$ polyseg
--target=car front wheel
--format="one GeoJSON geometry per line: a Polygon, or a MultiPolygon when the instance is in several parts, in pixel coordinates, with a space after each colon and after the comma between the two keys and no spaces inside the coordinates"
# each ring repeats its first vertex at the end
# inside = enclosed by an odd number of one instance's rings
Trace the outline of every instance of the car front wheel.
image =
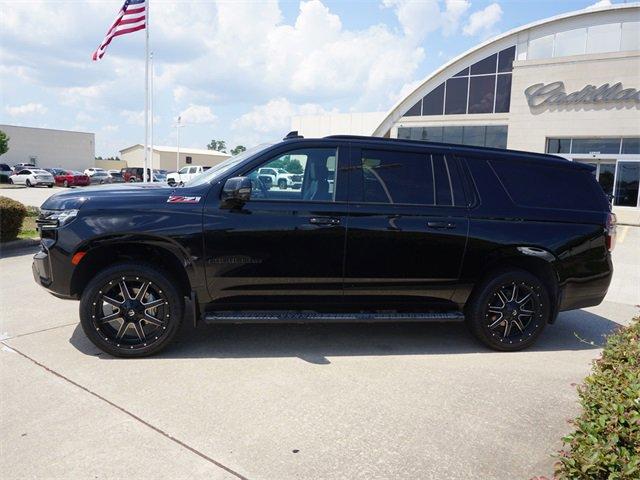
{"type": "Polygon", "coordinates": [[[25,183],[26,187],[31,187],[32,185],[29,179],[26,179],[25,183]]]}
{"type": "Polygon", "coordinates": [[[165,272],[147,264],[128,262],[115,265],[104,270],[89,283],[82,295],[80,305],[80,319],[83,330],[89,339],[100,349],[112,355],[120,357],[141,357],[155,354],[167,346],[175,336],[181,323],[183,312],[182,298],[172,278],[165,272]]]}
{"type": "Polygon", "coordinates": [[[549,321],[551,311],[549,294],[545,284],[529,272],[517,269],[498,272],[487,280],[473,293],[465,312],[467,325],[476,338],[492,349],[503,351],[514,351],[526,348],[533,344],[549,321]]]}

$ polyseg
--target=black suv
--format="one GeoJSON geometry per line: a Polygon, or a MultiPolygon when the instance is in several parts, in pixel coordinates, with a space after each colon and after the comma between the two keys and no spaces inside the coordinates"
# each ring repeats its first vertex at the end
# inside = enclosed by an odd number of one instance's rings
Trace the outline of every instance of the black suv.
{"type": "Polygon", "coordinates": [[[465,320],[474,336],[493,349],[511,351],[530,346],[559,311],[597,305],[605,297],[612,275],[611,251],[615,232],[615,217],[589,166],[549,155],[403,140],[346,136],[306,139],[291,133],[281,144],[257,146],[214,167],[179,189],[160,184],[128,184],[60,193],[45,201],[38,223],[43,246],[33,259],[34,280],[59,297],[80,299],[80,321],[88,338],[104,351],[117,356],[142,356],[158,352],[174,338],[183,317],[193,322],[316,322],[465,320]],[[263,183],[258,169],[279,168],[287,162],[298,162],[304,171],[301,189],[283,189],[263,183]]]}

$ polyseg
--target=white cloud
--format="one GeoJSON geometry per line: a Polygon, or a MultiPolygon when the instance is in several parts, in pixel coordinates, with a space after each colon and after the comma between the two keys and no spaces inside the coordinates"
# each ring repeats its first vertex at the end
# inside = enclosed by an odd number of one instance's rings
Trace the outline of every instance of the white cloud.
{"type": "Polygon", "coordinates": [[[492,3],[483,9],[475,12],[470,15],[468,23],[464,26],[463,31],[464,34],[469,36],[484,32],[485,33],[489,32],[496,23],[501,19],[503,11],[498,3],[492,3]]]}
{"type": "MultiPolygon", "coordinates": [[[[129,124],[139,126],[143,126],[145,122],[145,114],[144,110],[124,110],[119,113],[125,118],[125,121],[129,124]]],[[[161,119],[160,115],[153,115],[153,122],[155,126],[160,123],[161,119]]]]}
{"type": "Polygon", "coordinates": [[[445,0],[444,4],[439,0],[425,0],[421,1],[409,0],[383,0],[383,5],[394,9],[396,15],[405,35],[416,43],[422,41],[426,35],[439,29],[446,35],[452,34],[458,29],[461,17],[465,14],[471,5],[469,0],[445,0]]]}
{"type": "Polygon", "coordinates": [[[585,8],[586,9],[596,9],[598,8],[611,6],[612,4],[611,0],[600,0],[595,3],[585,8]]]}
{"type": "Polygon", "coordinates": [[[272,99],[264,104],[255,106],[249,111],[232,122],[232,128],[240,138],[239,142],[248,145],[254,145],[266,141],[272,141],[283,137],[290,129],[292,115],[306,115],[325,114],[331,112],[315,103],[294,104],[282,97],[272,99]]]}
{"type": "Polygon", "coordinates": [[[15,106],[6,106],[5,109],[6,113],[10,116],[18,116],[36,114],[41,115],[45,114],[48,110],[45,106],[40,103],[35,103],[31,102],[26,104],[15,106]]]}
{"type": "Polygon", "coordinates": [[[209,106],[199,105],[195,105],[191,104],[184,110],[180,113],[181,121],[186,124],[211,124],[216,122],[217,118],[213,113],[209,106]]]}

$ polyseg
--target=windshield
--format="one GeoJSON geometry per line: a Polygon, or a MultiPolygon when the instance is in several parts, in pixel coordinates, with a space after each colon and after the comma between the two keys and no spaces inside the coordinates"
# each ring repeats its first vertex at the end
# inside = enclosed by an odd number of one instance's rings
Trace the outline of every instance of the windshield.
{"type": "Polygon", "coordinates": [[[184,185],[186,187],[191,187],[209,183],[221,177],[226,173],[247,159],[255,155],[272,146],[272,144],[262,144],[249,149],[241,153],[226,160],[221,163],[210,168],[205,172],[198,175],[184,185]]]}

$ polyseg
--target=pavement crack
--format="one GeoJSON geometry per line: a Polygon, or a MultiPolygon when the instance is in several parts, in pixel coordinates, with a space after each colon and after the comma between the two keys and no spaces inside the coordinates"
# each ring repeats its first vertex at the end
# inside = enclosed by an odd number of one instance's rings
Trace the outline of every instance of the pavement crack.
{"type": "Polygon", "coordinates": [[[35,334],[49,331],[70,326],[77,325],[78,321],[70,323],[60,325],[39,330],[31,332],[10,336],[0,338],[1,341],[11,340],[14,339],[35,334]]]}
{"type": "Polygon", "coordinates": [[[141,418],[128,410],[86,387],[74,381],[60,373],[50,368],[14,347],[7,344],[2,340],[0,343],[49,373],[78,388],[95,397],[113,407],[164,437],[198,456],[241,480],[249,480],[248,478],[219,462],[200,451],[180,440],[141,418]]]}

